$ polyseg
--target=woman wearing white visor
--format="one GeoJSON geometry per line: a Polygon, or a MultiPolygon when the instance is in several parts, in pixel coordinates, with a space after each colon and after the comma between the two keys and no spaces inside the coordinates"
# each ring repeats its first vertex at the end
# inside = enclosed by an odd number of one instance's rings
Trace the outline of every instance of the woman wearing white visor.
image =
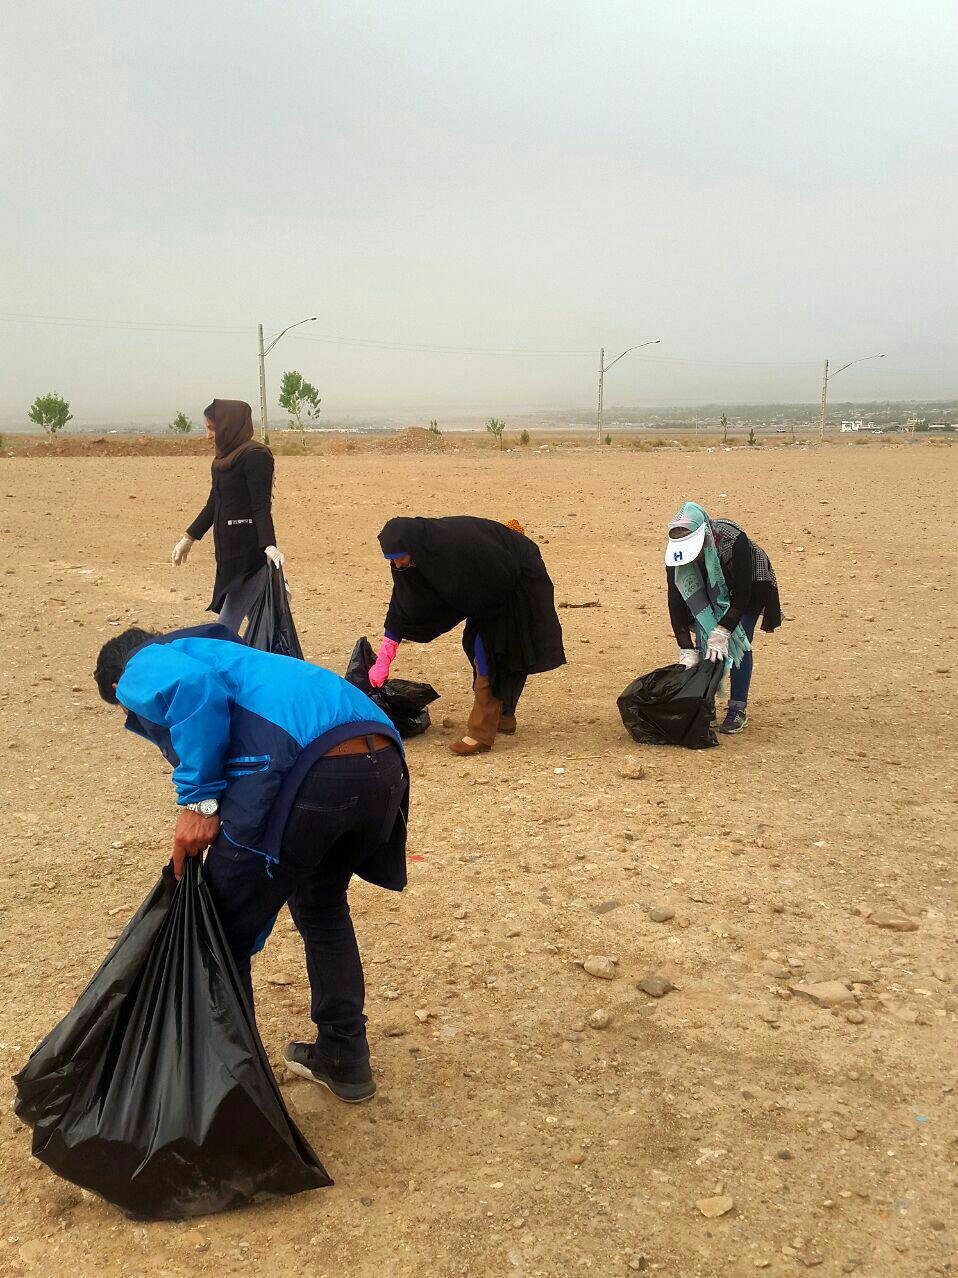
{"type": "Polygon", "coordinates": [[[730,669],[730,697],[726,717],[719,730],[728,734],[741,732],[747,725],[747,704],[753,668],[752,640],[760,616],[763,631],[772,632],[781,625],[782,617],[777,581],[768,555],[734,521],[712,518],[695,502],[685,502],[670,524],[665,555],[670,619],[680,652],[679,663],[692,669],[701,659],[726,662],[730,669]]]}

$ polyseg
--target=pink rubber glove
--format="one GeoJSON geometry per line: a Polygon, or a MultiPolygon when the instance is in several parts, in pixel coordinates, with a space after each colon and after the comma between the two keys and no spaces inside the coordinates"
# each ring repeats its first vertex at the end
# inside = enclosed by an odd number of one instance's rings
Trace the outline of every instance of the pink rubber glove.
{"type": "Polygon", "coordinates": [[[379,649],[376,661],[370,668],[368,675],[370,684],[375,688],[380,688],[388,678],[390,667],[398,652],[399,642],[384,636],[379,649]]]}

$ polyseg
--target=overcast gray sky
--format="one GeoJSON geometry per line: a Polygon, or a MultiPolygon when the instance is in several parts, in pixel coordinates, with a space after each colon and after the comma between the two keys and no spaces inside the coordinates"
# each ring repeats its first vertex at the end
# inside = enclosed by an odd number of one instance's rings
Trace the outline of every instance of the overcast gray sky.
{"type": "Polygon", "coordinates": [[[213,395],[258,400],[254,325],[262,319],[270,332],[312,313],[318,322],[286,338],[268,360],[272,408],[282,369],[296,366],[318,384],[330,415],[415,408],[440,415],[458,407],[484,412],[593,403],[597,353],[659,336],[653,359],[630,356],[607,376],[606,403],[816,399],[823,356],[839,362],[887,350],[832,384],[833,399],[956,396],[958,94],[956,8],[950,0],[696,0],[470,0],[244,2],[240,0],[33,0],[6,6],[0,64],[3,196],[0,206],[0,418],[20,417],[36,393],[54,388],[71,399],[77,419],[197,414],[213,395]]]}

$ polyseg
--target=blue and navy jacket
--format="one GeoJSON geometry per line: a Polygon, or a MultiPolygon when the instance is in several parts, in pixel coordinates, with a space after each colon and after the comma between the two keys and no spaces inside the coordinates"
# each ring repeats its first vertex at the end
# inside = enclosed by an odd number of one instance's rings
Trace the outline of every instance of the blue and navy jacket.
{"type": "Polygon", "coordinates": [[[248,648],[229,628],[214,624],[174,632],[150,641],[130,656],[116,690],[117,701],[128,711],[126,727],[157,745],[174,768],[172,778],[181,805],[215,797],[220,803],[221,836],[234,845],[278,862],[285,826],[298,789],[310,767],[334,746],[357,736],[378,734],[391,738],[402,751],[399,734],[387,716],[363,692],[334,673],[301,660],[248,648]]]}

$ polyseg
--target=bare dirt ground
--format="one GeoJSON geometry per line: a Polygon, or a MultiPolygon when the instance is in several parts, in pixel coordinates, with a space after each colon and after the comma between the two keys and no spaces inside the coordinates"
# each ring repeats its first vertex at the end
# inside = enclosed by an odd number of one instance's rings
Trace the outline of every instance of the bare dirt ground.
{"type": "MultiPolygon", "coordinates": [[[[542,545],[561,602],[601,605],[563,611],[569,666],[531,681],[520,709],[520,734],[468,763],[446,751],[469,707],[469,676],[456,637],[401,651],[396,674],[431,680],[441,692],[431,733],[412,742],[411,887],[399,898],[358,884],[351,896],[367,970],[370,1035],[380,1092],[369,1106],[352,1109],[282,1070],[284,1042],[309,1033],[302,951],[285,911],[255,970],[260,1028],[293,1113],[335,1179],[335,1188],[182,1226],[133,1224],[30,1160],[29,1135],[6,1104],[0,1111],[0,1273],[54,1278],[205,1274],[520,1275],[659,1273],[670,1278],[804,1272],[886,1278],[958,1271],[956,1071],[956,556],[953,516],[958,454],[941,446],[812,449],[421,455],[279,458],[275,513],[307,656],[341,671],[357,634],[379,638],[389,582],[374,536],[389,514],[465,512],[523,520],[542,545]],[[759,635],[749,731],[700,754],[634,746],[621,728],[614,700],[632,676],[672,659],[661,558],[664,523],[686,496],[739,520],[772,554],[789,622],[776,636],[759,635]],[[837,980],[849,995],[841,1008],[820,1008],[795,986],[837,980]],[[577,962],[593,954],[616,959],[614,980],[591,978],[577,962]],[[637,988],[651,974],[676,987],[658,1000],[637,988]],[[619,772],[630,753],[645,769],[639,780],[619,772]]],[[[167,857],[174,808],[165,762],[98,700],[90,675],[100,643],[133,621],[168,629],[202,620],[211,582],[211,547],[202,543],[182,570],[169,567],[170,547],[206,497],[206,462],[184,456],[0,460],[4,861],[0,1070],[8,1077],[74,1000],[167,857]]]]}

